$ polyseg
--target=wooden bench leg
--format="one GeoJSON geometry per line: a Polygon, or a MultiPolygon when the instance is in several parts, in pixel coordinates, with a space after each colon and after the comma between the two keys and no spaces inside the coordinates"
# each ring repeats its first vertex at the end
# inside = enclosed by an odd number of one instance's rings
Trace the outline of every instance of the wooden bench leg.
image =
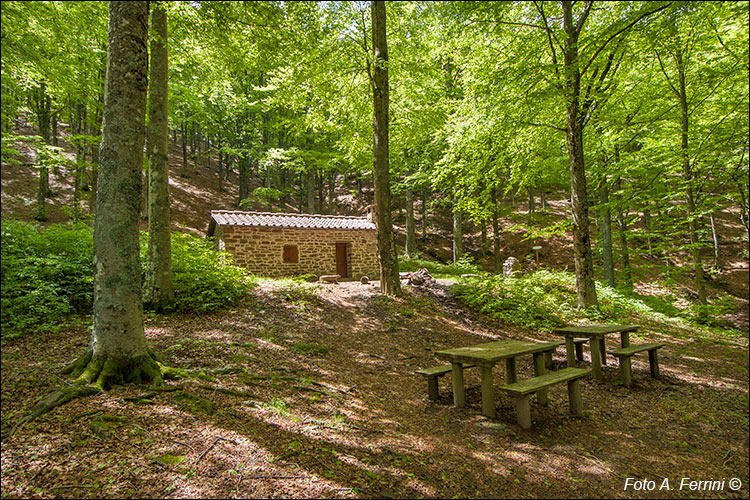
{"type": "Polygon", "coordinates": [[[517,382],[516,371],[516,362],[515,358],[511,357],[506,359],[506,383],[509,384],[517,382]]]}
{"type": "Polygon", "coordinates": [[[624,386],[629,388],[631,385],[632,376],[631,371],[631,358],[628,356],[624,356],[619,358],[620,369],[622,381],[624,386]]]}
{"type": "Polygon", "coordinates": [[[481,365],[481,382],[482,400],[483,414],[489,418],[495,418],[496,414],[494,396],[494,390],[492,374],[493,365],[481,365]]]}
{"type": "Polygon", "coordinates": [[[660,378],[658,359],[657,350],[653,349],[648,351],[649,357],[650,369],[652,378],[660,378]]]}
{"type": "Polygon", "coordinates": [[[461,408],[465,407],[465,393],[463,369],[462,363],[452,363],[452,377],[453,389],[454,403],[456,407],[461,408]]]}
{"type": "Polygon", "coordinates": [[[434,401],[438,401],[439,399],[438,377],[428,377],[427,381],[428,385],[428,396],[430,400],[434,401]]]}
{"type": "Polygon", "coordinates": [[[570,410],[572,414],[578,416],[582,416],[583,412],[583,408],[582,403],[579,379],[568,380],[568,390],[570,410]]]}
{"type": "Polygon", "coordinates": [[[575,346],[575,356],[578,361],[583,361],[583,347],[582,343],[576,343],[575,346]]]}
{"type": "Polygon", "coordinates": [[[602,337],[603,338],[599,339],[600,345],[600,351],[601,361],[603,365],[607,365],[606,346],[605,339],[602,337]]]}
{"type": "Polygon", "coordinates": [[[601,365],[600,342],[594,337],[591,341],[592,372],[594,379],[600,382],[603,381],[603,377],[601,365]]]}
{"type": "Polygon", "coordinates": [[[527,429],[531,428],[530,401],[529,395],[524,395],[516,398],[516,402],[517,416],[518,423],[522,429],[527,429]]]}
{"type": "Polygon", "coordinates": [[[548,350],[545,354],[545,365],[546,369],[551,371],[553,367],[552,360],[552,352],[548,350]]]}
{"type": "Polygon", "coordinates": [[[568,367],[576,367],[574,340],[572,336],[566,336],[565,340],[566,344],[567,364],[568,367]]]}
{"type": "MultiPolygon", "coordinates": [[[[533,353],[534,365],[534,376],[540,376],[546,374],[545,365],[545,360],[546,356],[542,353],[533,353]]],[[[541,405],[547,406],[548,402],[548,390],[546,387],[541,389],[536,393],[537,397],[537,402],[541,405]]]]}

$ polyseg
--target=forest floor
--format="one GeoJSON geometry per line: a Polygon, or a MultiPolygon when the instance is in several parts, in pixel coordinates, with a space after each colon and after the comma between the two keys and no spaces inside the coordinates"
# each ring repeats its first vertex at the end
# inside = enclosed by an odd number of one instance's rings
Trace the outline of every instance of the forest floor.
{"type": "MultiPolygon", "coordinates": [[[[241,497],[522,498],[592,497],[615,498],[748,498],[748,336],[707,337],[688,330],[643,322],[634,339],[667,342],[659,354],[662,379],[651,379],[645,354],[633,358],[635,385],[629,390],[618,384],[619,371],[612,357],[604,369],[604,383],[582,380],[583,418],[569,415],[565,384],[552,386],[548,408],[532,403],[533,429],[523,431],[516,423],[514,403],[506,394],[496,391],[497,419],[482,416],[478,371],[466,370],[467,404],[462,410],[453,406],[450,376],[440,379],[440,402],[428,401],[425,381],[412,372],[437,364],[435,350],[509,338],[540,341],[561,340],[541,333],[493,323],[463,308],[444,286],[405,289],[404,298],[384,298],[376,286],[357,283],[314,285],[262,279],[241,308],[200,316],[146,316],[147,339],[171,366],[203,371],[206,376],[166,382],[171,392],[150,393],[148,386],[121,387],[59,407],[9,436],[11,427],[37,399],[63,383],[62,367],[85,349],[90,331],[84,321],[63,327],[59,332],[24,336],[2,345],[2,497],[146,498],[232,498],[241,497]],[[714,491],[679,489],[682,479],[725,481],[714,491]],[[654,491],[626,489],[627,478],[654,480],[654,491]],[[740,490],[731,490],[730,478],[742,481],[740,490]]],[[[519,376],[531,375],[531,360],[519,363],[519,376]]],[[[553,357],[557,367],[566,363],[562,346],[553,357]]],[[[503,379],[503,367],[495,367],[496,382],[503,379]]]]}

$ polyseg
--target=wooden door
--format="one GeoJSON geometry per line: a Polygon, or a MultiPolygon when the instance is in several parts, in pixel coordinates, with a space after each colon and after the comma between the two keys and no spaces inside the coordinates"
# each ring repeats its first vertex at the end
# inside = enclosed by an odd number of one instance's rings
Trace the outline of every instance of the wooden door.
{"type": "Polygon", "coordinates": [[[348,277],[348,272],[347,251],[348,243],[336,243],[336,272],[343,278],[348,277]]]}

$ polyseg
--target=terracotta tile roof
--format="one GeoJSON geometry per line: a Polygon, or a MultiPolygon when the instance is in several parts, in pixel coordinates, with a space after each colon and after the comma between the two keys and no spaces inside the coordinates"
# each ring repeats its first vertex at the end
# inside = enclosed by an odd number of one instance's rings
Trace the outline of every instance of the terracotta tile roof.
{"type": "Polygon", "coordinates": [[[376,230],[375,224],[364,217],[305,214],[273,213],[218,210],[211,212],[212,222],[222,226],[286,227],[291,228],[322,229],[371,230],[376,230]]]}

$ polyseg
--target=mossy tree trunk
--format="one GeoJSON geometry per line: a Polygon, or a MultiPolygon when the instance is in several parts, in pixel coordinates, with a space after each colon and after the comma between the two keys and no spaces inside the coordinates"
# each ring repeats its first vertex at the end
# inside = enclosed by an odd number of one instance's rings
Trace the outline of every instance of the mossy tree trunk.
{"type": "Polygon", "coordinates": [[[581,72],[579,67],[578,40],[590,7],[589,3],[578,21],[573,19],[572,2],[562,1],[563,27],[567,37],[564,42],[564,91],[566,98],[566,121],[567,149],[569,161],[571,186],[571,201],[573,221],[574,255],[576,278],[577,304],[580,309],[598,305],[594,279],[593,262],[589,230],[589,212],[583,148],[583,133],[585,113],[579,108],[581,93],[581,72]]]}
{"type": "Polygon", "coordinates": [[[103,127],[97,195],[97,212],[94,224],[94,289],[93,330],[88,351],[74,363],[73,372],[79,383],[94,384],[105,389],[115,383],[151,381],[161,385],[162,378],[159,364],[150,355],[144,334],[139,253],[138,222],[141,188],[141,172],[145,131],[145,109],[148,77],[147,40],[148,2],[138,1],[114,1],[109,4],[108,50],[103,127]]]}
{"type": "Polygon", "coordinates": [[[175,297],[172,279],[170,216],[168,181],[168,55],[166,43],[167,39],[167,15],[164,9],[158,6],[153,9],[151,16],[151,29],[154,36],[151,41],[151,55],[149,97],[149,120],[147,140],[147,152],[149,163],[148,173],[149,177],[148,206],[149,234],[145,281],[143,291],[143,302],[146,307],[161,311],[168,309],[175,297]]]}
{"type": "Polygon", "coordinates": [[[374,125],[373,158],[374,190],[374,198],[377,226],[377,245],[380,273],[380,291],[387,295],[399,295],[401,291],[396,248],[393,239],[389,162],[389,103],[388,58],[386,35],[386,7],[384,1],[372,1],[371,6],[373,54],[373,67],[371,81],[373,91],[374,125]]]}

